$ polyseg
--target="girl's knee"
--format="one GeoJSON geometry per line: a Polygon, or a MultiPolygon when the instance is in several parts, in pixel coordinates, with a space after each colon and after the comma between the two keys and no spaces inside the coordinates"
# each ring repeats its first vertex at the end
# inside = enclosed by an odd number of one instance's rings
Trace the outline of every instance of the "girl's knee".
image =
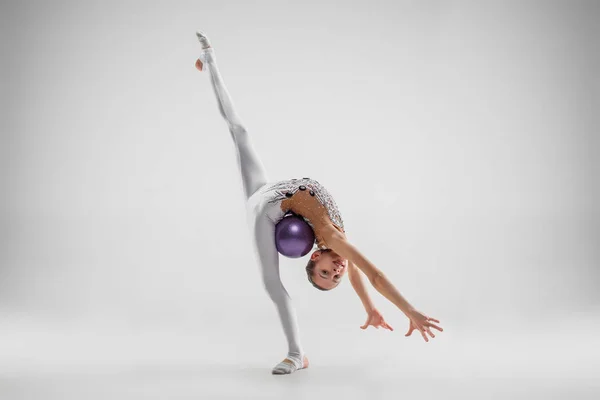
{"type": "Polygon", "coordinates": [[[265,290],[273,301],[278,302],[284,300],[286,296],[286,293],[280,280],[276,279],[272,279],[272,277],[267,277],[263,276],[263,285],[265,290]]]}
{"type": "Polygon", "coordinates": [[[229,124],[229,130],[231,134],[235,141],[247,140],[248,134],[246,129],[241,123],[237,122],[234,122],[229,124]]]}

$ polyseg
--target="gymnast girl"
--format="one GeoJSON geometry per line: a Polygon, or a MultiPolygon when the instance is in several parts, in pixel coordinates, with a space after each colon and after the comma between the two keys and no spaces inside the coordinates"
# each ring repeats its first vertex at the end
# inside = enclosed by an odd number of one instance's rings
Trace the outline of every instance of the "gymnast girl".
{"type": "Polygon", "coordinates": [[[201,51],[195,65],[199,71],[208,70],[221,114],[227,123],[237,154],[238,165],[241,173],[248,225],[253,239],[253,248],[260,266],[264,286],[277,309],[288,344],[288,352],[286,358],[272,369],[272,374],[289,374],[308,367],[309,363],[300,342],[296,313],[288,293],[280,280],[279,255],[275,239],[276,224],[291,213],[302,217],[314,231],[314,243],[317,248],[311,255],[306,268],[308,279],[315,288],[326,291],[338,286],[343,276],[347,273],[352,286],[360,298],[367,314],[367,320],[361,328],[365,329],[369,326],[393,330],[373,304],[364,285],[362,273],[375,289],[400,309],[409,318],[409,328],[405,336],[410,336],[413,331],[418,331],[426,342],[435,337],[432,329],[443,331],[437,320],[417,310],[403,297],[382,272],[363,255],[354,244],[347,240],[342,219],[336,203],[330,193],[316,180],[308,178],[273,181],[269,180],[262,163],[253,146],[251,136],[238,116],[217,65],[215,52],[206,35],[197,31],[197,37],[201,45],[201,51]]]}

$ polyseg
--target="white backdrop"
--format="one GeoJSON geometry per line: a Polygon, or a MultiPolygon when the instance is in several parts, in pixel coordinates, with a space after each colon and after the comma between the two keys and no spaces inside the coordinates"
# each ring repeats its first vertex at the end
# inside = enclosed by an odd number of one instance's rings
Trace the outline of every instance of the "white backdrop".
{"type": "Polygon", "coordinates": [[[446,331],[426,345],[418,336],[406,338],[407,319],[372,289],[376,303],[396,332],[360,331],[365,315],[347,279],[336,291],[317,292],[304,277],[306,260],[281,259],[283,281],[297,306],[303,343],[314,366],[294,376],[296,394],[388,397],[398,392],[398,376],[412,377],[403,388],[422,396],[561,396],[565,393],[591,397],[599,393],[600,231],[598,179],[600,2],[21,2],[1,5],[0,398],[77,394],[89,396],[100,371],[122,371],[140,365],[148,367],[137,375],[112,375],[112,393],[235,398],[242,392],[222,383],[233,376],[250,397],[289,394],[285,383],[270,381],[269,369],[285,355],[285,343],[273,305],[263,291],[243,215],[243,196],[232,142],[206,75],[193,69],[200,48],[194,30],[207,32],[229,91],[273,180],[308,176],[318,180],[337,198],[350,240],[386,273],[413,305],[441,321],[446,331]],[[150,387],[150,364],[167,383],[150,387]],[[433,392],[418,394],[428,379],[437,379],[433,392]],[[42,382],[67,382],[51,391],[42,382]]]}

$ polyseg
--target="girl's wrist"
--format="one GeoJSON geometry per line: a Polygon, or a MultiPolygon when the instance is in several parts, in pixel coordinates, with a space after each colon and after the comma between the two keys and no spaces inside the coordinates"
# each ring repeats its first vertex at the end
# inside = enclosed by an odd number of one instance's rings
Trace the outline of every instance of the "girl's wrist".
{"type": "Polygon", "coordinates": [[[407,303],[408,304],[405,304],[401,307],[399,307],[400,309],[407,317],[415,311],[415,308],[411,305],[407,303]]]}
{"type": "Polygon", "coordinates": [[[364,307],[366,312],[368,313],[372,312],[375,308],[373,303],[370,301],[364,301],[363,304],[364,307]]]}

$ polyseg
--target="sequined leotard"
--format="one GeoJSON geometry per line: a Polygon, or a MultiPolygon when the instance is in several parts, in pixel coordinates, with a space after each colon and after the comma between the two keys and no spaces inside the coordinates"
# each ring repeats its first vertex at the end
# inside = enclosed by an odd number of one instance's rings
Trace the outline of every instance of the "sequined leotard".
{"type": "Polygon", "coordinates": [[[334,199],[324,186],[314,179],[309,178],[291,179],[268,183],[260,190],[263,196],[267,197],[269,205],[277,207],[268,211],[272,221],[276,223],[288,213],[291,212],[302,217],[312,227],[315,234],[315,244],[320,249],[324,249],[328,248],[320,232],[325,225],[331,224],[341,232],[345,232],[344,227],[343,220],[337,205],[334,199]]]}

